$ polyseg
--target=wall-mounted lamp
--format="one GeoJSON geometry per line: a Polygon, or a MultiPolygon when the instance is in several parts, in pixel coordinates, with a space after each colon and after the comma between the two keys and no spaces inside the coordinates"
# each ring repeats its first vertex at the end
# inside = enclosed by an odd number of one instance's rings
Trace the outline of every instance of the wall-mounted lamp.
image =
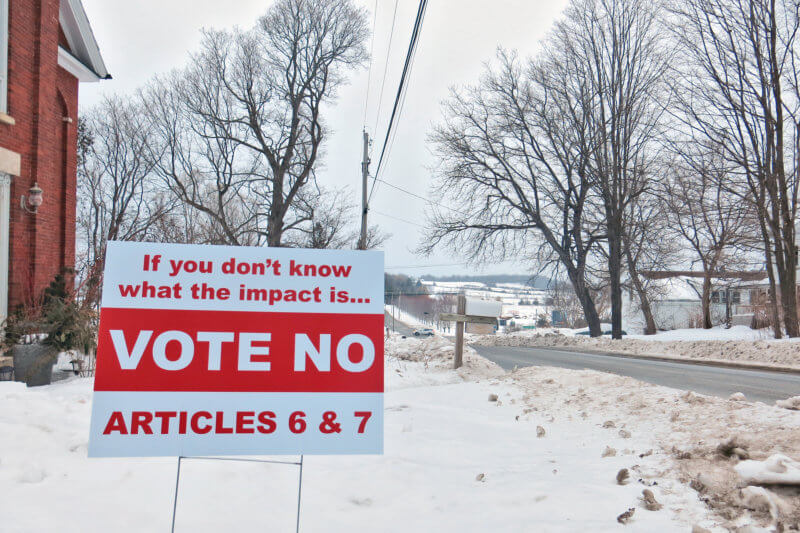
{"type": "Polygon", "coordinates": [[[25,195],[21,195],[21,206],[23,210],[29,213],[35,214],[38,212],[38,208],[43,204],[43,190],[39,188],[38,183],[34,183],[34,185],[29,189],[27,199],[25,195]]]}

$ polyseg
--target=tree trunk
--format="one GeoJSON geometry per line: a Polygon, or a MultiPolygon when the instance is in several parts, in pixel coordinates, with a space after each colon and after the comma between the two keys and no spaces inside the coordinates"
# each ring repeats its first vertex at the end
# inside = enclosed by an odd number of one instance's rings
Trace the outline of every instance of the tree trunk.
{"type": "Polygon", "coordinates": [[[781,339],[783,335],[779,307],[778,303],[776,282],[773,270],[772,269],[771,259],[768,264],[768,276],[769,280],[768,297],[768,304],[770,311],[772,328],[773,328],[774,339],[781,339]]]}
{"type": "Polygon", "coordinates": [[[642,290],[639,294],[641,309],[645,319],[644,335],[655,335],[657,332],[657,327],[650,303],[646,292],[642,290]]]}
{"type": "Polygon", "coordinates": [[[787,267],[780,277],[780,282],[781,304],[783,311],[784,326],[788,337],[796,337],[800,336],[800,331],[798,331],[797,303],[796,298],[796,271],[794,267],[790,269],[787,267]]]}
{"type": "Polygon", "coordinates": [[[645,322],[644,335],[654,335],[657,331],[655,320],[647,293],[639,276],[631,254],[630,245],[626,242],[625,253],[629,272],[633,288],[639,299],[641,311],[644,317],[645,322]]]}
{"type": "Polygon", "coordinates": [[[758,205],[759,211],[760,227],[764,244],[765,256],[765,263],[768,276],[769,285],[769,289],[767,306],[769,307],[774,337],[776,339],[781,339],[783,335],[777,295],[777,289],[772,257],[770,234],[765,222],[764,210],[762,205],[758,205]]]}
{"type": "Polygon", "coordinates": [[[589,328],[590,336],[593,337],[601,337],[602,335],[601,322],[595,305],[587,288],[584,288],[583,293],[583,297],[579,297],[584,312],[584,316],[589,328]]]}
{"type": "Polygon", "coordinates": [[[267,238],[267,247],[281,247],[282,231],[281,232],[282,225],[282,220],[277,213],[271,213],[268,221],[267,238]]]}
{"type": "Polygon", "coordinates": [[[710,272],[707,270],[703,280],[703,285],[701,298],[703,329],[711,329],[713,326],[711,319],[710,299],[711,295],[711,281],[710,272]]]}
{"type": "Polygon", "coordinates": [[[581,305],[585,319],[588,325],[591,337],[600,337],[602,334],[600,319],[595,304],[582,276],[578,271],[569,268],[568,275],[576,295],[581,305]]]}
{"type": "Polygon", "coordinates": [[[786,179],[784,151],[784,112],[780,55],[777,45],[779,28],[776,19],[776,8],[774,0],[772,0],[769,13],[769,54],[771,82],[770,86],[775,104],[774,130],[775,144],[773,155],[774,174],[769,175],[772,187],[768,188],[773,197],[773,209],[779,213],[774,222],[775,234],[776,254],[784,254],[777,260],[785,329],[788,337],[800,337],[798,322],[796,292],[796,271],[797,263],[794,218],[794,205],[790,206],[789,196],[791,188],[786,179]]]}
{"type": "MultiPolygon", "coordinates": [[[[781,299],[785,329],[788,337],[796,337],[800,336],[800,327],[798,323],[797,296],[796,288],[797,284],[797,277],[796,273],[797,267],[796,245],[792,242],[788,241],[784,243],[784,269],[780,277],[781,295],[781,299]]],[[[794,239],[794,234],[793,228],[788,228],[784,225],[784,235],[794,239]]]]}
{"type": "Polygon", "coordinates": [[[622,339],[622,298],[621,275],[621,240],[618,226],[614,228],[609,228],[609,265],[610,289],[612,332],[612,339],[622,339]]]}

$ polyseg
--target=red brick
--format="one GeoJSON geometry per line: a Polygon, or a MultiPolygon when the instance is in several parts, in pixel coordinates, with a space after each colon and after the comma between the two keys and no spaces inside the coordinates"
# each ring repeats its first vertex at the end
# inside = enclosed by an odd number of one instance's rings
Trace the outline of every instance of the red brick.
{"type": "Polygon", "coordinates": [[[0,146],[21,154],[21,176],[11,178],[9,309],[39,294],[62,268],[74,266],[75,244],[76,167],[78,80],[58,65],[58,45],[63,38],[58,24],[59,0],[9,0],[9,18],[8,113],[17,123],[12,126],[0,124],[0,146]],[[20,209],[20,199],[35,182],[44,190],[44,202],[35,216],[20,209]],[[65,117],[73,118],[72,123],[64,122],[65,117]]]}

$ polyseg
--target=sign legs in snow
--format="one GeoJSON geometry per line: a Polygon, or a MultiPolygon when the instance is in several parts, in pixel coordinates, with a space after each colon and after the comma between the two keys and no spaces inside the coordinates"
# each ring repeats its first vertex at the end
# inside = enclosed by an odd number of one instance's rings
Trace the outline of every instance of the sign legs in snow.
{"type": "Polygon", "coordinates": [[[175,532],[176,515],[180,481],[181,467],[182,460],[187,459],[215,461],[255,462],[260,463],[282,464],[299,466],[298,496],[297,503],[296,526],[296,533],[299,533],[300,515],[302,488],[303,472],[304,456],[300,455],[300,462],[238,458],[198,457],[187,457],[179,456],[178,461],[173,506],[173,510],[171,528],[171,533],[175,532]]]}

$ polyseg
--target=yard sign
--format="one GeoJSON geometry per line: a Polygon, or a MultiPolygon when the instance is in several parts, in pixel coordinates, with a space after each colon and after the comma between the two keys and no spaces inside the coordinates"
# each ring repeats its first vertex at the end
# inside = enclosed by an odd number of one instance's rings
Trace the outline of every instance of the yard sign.
{"type": "Polygon", "coordinates": [[[106,259],[89,448],[90,457],[270,454],[381,454],[383,449],[383,257],[381,252],[340,251],[109,242],[106,259]]]}

